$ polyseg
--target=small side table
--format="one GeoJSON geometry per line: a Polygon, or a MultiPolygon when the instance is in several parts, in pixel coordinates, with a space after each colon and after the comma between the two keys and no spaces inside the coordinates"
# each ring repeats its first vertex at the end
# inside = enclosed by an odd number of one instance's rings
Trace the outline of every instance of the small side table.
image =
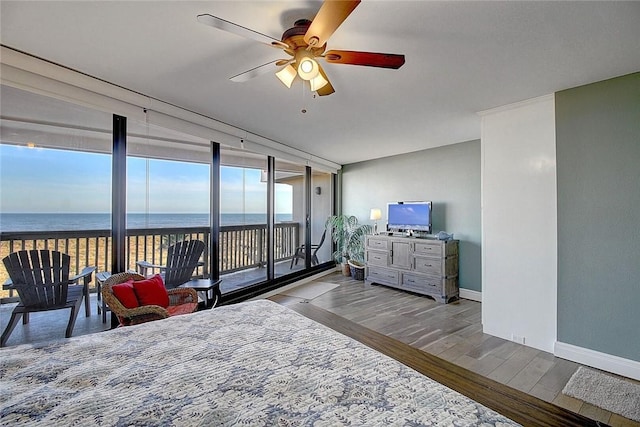
{"type": "Polygon", "coordinates": [[[192,288],[198,292],[203,292],[205,296],[205,307],[209,309],[209,308],[213,308],[218,304],[221,299],[221,295],[220,288],[221,279],[216,280],[208,279],[192,279],[192,280],[183,284],[177,287],[182,288],[192,288]],[[212,293],[212,297],[209,296],[210,292],[212,293]]]}
{"type": "Polygon", "coordinates": [[[106,313],[110,309],[102,298],[102,294],[101,292],[103,283],[112,275],[108,272],[99,272],[95,275],[96,277],[96,285],[97,301],[97,305],[98,313],[102,315],[102,323],[106,323],[107,319],[106,317],[106,313]]]}

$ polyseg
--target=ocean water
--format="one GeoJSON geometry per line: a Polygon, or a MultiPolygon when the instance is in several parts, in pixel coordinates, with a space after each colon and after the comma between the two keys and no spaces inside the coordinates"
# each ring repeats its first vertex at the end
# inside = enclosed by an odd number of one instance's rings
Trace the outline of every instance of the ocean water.
{"type": "MultiPolygon", "coordinates": [[[[92,230],[106,230],[111,228],[110,214],[47,213],[0,213],[0,232],[45,231],[92,230]]],[[[127,214],[127,227],[132,229],[141,228],[209,227],[209,214],[127,214]]],[[[221,226],[232,225],[266,224],[266,214],[221,214],[221,226]]],[[[276,222],[292,221],[292,214],[276,214],[276,222]]]]}

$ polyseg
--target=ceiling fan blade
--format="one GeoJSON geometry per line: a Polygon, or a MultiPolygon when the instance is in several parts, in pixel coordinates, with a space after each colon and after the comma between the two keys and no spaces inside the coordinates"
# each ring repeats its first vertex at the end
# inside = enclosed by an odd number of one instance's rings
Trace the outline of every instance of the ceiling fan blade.
{"type": "Polygon", "coordinates": [[[276,60],[275,65],[278,67],[290,64],[291,63],[295,60],[293,59],[279,59],[281,60],[276,60]]]}
{"type": "Polygon", "coordinates": [[[324,45],[327,40],[359,4],[361,0],[352,0],[348,1],[340,0],[325,0],[308,29],[304,37],[304,41],[311,46],[319,47],[324,45]]]}
{"type": "Polygon", "coordinates": [[[291,47],[279,40],[242,26],[209,14],[201,14],[197,16],[198,22],[224,31],[257,41],[264,44],[284,49],[288,49],[291,47]]]}
{"type": "Polygon", "coordinates": [[[231,81],[236,82],[245,82],[253,78],[271,71],[275,71],[276,68],[280,65],[288,64],[291,61],[287,60],[278,59],[261,65],[239,74],[234,76],[230,78],[231,81]],[[286,61],[283,64],[282,61],[286,61]]]}
{"type": "Polygon", "coordinates": [[[405,63],[405,59],[404,55],[355,51],[335,50],[330,50],[325,53],[324,58],[327,62],[332,63],[348,64],[364,66],[398,69],[405,63]]]}
{"type": "Polygon", "coordinates": [[[335,90],[331,84],[326,74],[320,65],[319,66],[319,72],[327,82],[327,84],[321,88],[316,91],[316,93],[320,96],[326,96],[331,94],[335,92],[335,90]]]}

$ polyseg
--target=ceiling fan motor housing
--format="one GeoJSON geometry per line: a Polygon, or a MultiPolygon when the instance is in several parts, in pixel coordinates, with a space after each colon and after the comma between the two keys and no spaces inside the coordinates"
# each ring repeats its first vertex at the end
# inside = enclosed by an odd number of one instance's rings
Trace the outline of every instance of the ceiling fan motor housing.
{"type": "Polygon", "coordinates": [[[281,41],[289,45],[293,51],[294,51],[300,48],[309,49],[315,57],[323,54],[326,48],[326,43],[321,46],[315,46],[311,47],[304,41],[304,37],[312,21],[305,19],[300,19],[295,22],[293,27],[285,31],[282,36],[281,41]]]}

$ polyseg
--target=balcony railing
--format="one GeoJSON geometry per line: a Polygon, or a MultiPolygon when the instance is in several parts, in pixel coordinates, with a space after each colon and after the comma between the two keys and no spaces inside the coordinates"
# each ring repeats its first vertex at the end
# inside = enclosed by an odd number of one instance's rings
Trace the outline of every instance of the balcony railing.
{"type": "MultiPolygon", "coordinates": [[[[0,234],[0,259],[17,250],[44,249],[61,251],[71,256],[71,275],[78,273],[84,266],[96,266],[98,271],[110,271],[111,255],[111,230],[75,230],[73,231],[50,231],[4,232],[0,234]]],[[[155,264],[165,264],[168,247],[178,241],[186,239],[198,239],[205,242],[206,248],[201,259],[202,264],[194,273],[194,277],[209,277],[209,255],[210,229],[206,227],[185,227],[183,228],[163,228],[131,229],[127,230],[126,239],[127,269],[135,270],[137,261],[145,260],[155,264]]],[[[250,225],[222,226],[219,238],[219,258],[218,263],[220,274],[225,274],[247,269],[263,267],[267,259],[266,224],[252,224],[250,225]]],[[[276,262],[291,259],[299,242],[299,224],[294,222],[287,222],[275,224],[275,252],[274,257],[276,262]]],[[[4,283],[8,275],[3,265],[0,269],[0,283],[4,283]]]]}

